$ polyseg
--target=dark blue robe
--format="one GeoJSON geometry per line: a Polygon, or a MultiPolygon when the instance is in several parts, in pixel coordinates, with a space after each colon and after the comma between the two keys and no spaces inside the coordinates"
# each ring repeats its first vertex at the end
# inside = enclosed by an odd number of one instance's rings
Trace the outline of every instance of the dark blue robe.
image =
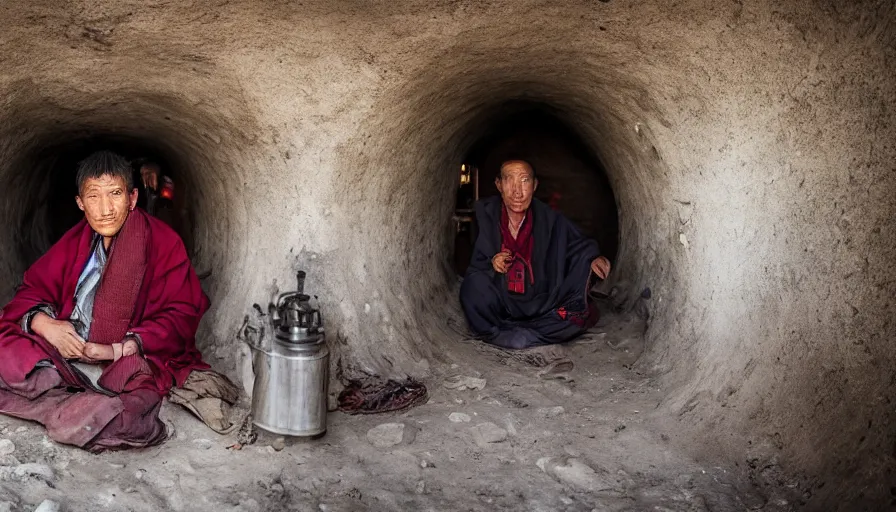
{"type": "Polygon", "coordinates": [[[470,265],[461,286],[460,300],[469,325],[474,334],[485,341],[501,347],[517,349],[568,341],[582,333],[589,313],[587,294],[591,276],[591,262],[600,255],[596,242],[584,237],[569,220],[537,199],[533,199],[527,215],[532,215],[534,244],[531,261],[534,285],[526,275],[526,291],[522,295],[508,292],[507,276],[494,271],[491,260],[501,250],[502,242],[500,230],[502,199],[496,196],[483,199],[476,204],[476,214],[479,231],[470,265]]]}

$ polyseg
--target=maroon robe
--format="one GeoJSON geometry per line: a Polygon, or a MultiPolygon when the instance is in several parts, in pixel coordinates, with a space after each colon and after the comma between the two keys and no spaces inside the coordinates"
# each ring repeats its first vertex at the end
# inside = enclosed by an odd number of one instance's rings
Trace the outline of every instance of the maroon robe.
{"type": "Polygon", "coordinates": [[[94,316],[89,341],[104,343],[120,342],[126,331],[137,334],[142,341],[141,354],[123,357],[106,367],[99,382],[101,389],[95,388],[42,337],[23,332],[20,324],[22,317],[37,305],[46,304],[52,307],[57,319],[68,319],[73,311],[77,282],[90,256],[94,233],[85,219],[69,231],[25,273],[23,282],[12,301],[0,311],[0,413],[42,422],[54,440],[98,451],[105,449],[158,444],[165,439],[165,428],[158,416],[161,400],[173,385],[181,386],[194,369],[208,369],[195,345],[194,336],[201,318],[209,306],[180,238],[170,227],[139,209],[131,212],[122,230],[113,242],[102,280],[116,276],[116,286],[101,283],[94,300],[94,316]]]}

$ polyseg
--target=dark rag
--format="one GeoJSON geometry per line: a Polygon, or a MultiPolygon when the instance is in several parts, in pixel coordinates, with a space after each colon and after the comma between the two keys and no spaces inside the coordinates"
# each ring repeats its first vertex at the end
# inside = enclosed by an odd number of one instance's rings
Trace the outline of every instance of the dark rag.
{"type": "Polygon", "coordinates": [[[338,410],[350,414],[373,414],[401,410],[425,403],[428,399],[427,389],[424,384],[409,378],[402,382],[391,380],[384,381],[378,378],[369,378],[361,380],[351,380],[349,384],[338,396],[338,410]]]}

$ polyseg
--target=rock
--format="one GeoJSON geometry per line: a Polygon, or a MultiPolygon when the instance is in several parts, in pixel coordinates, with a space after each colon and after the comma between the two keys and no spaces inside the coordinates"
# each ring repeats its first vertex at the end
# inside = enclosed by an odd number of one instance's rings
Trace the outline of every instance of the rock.
{"type": "Polygon", "coordinates": [[[372,445],[378,448],[385,448],[397,445],[403,442],[405,431],[405,425],[402,423],[385,423],[370,429],[367,433],[367,439],[372,445]]]}
{"type": "Polygon", "coordinates": [[[194,439],[192,442],[202,449],[206,449],[207,450],[212,448],[213,444],[212,440],[201,438],[197,438],[199,439],[194,439]]]}
{"type": "Polygon", "coordinates": [[[17,466],[22,463],[13,455],[4,455],[0,457],[0,466],[17,466]]]}
{"type": "Polygon", "coordinates": [[[18,433],[23,433],[29,430],[28,429],[28,428],[24,426],[19,426],[21,427],[16,428],[15,432],[18,433]]]}
{"type": "Polygon", "coordinates": [[[569,374],[574,368],[574,363],[568,358],[563,357],[557,359],[551,360],[543,369],[538,372],[538,377],[544,380],[558,380],[570,382],[574,379],[569,374]]]}
{"type": "Polygon", "coordinates": [[[7,439],[2,439],[0,442],[0,456],[7,455],[14,453],[16,448],[14,444],[11,440],[7,439]]]}
{"type": "Polygon", "coordinates": [[[492,443],[500,443],[507,439],[507,431],[490,422],[486,422],[478,425],[472,428],[474,440],[478,445],[483,446],[492,443]]]}
{"type": "Polygon", "coordinates": [[[55,478],[55,474],[51,468],[43,464],[33,463],[24,463],[26,464],[21,464],[14,469],[15,476],[22,478],[30,476],[38,477],[48,482],[52,482],[55,478]]]}
{"type": "Polygon", "coordinates": [[[464,413],[457,412],[453,412],[448,417],[451,422],[456,423],[469,423],[471,420],[470,416],[464,413]]]}
{"type": "Polygon", "coordinates": [[[608,476],[600,474],[579,459],[572,457],[562,456],[564,457],[544,457],[538,460],[536,464],[540,469],[560,482],[582,491],[593,492],[612,490],[615,486],[608,476]]]}
{"type": "Polygon", "coordinates": [[[461,391],[466,390],[480,390],[485,388],[487,382],[486,379],[468,376],[457,375],[446,379],[443,384],[445,388],[461,391]]]}
{"type": "Polygon", "coordinates": [[[409,425],[405,425],[404,429],[403,434],[402,444],[407,445],[411,444],[415,441],[417,433],[421,430],[417,427],[409,425]]]}
{"type": "Polygon", "coordinates": [[[59,503],[51,500],[45,500],[39,504],[37,508],[35,508],[34,512],[60,512],[61,508],[59,503]]]}
{"type": "Polygon", "coordinates": [[[271,446],[272,446],[275,451],[281,451],[285,448],[286,444],[285,439],[284,437],[277,437],[279,438],[275,439],[271,446]]]}
{"type": "Polygon", "coordinates": [[[421,495],[425,493],[425,482],[421,480],[416,484],[415,491],[416,494],[421,495]]]}
{"type": "Polygon", "coordinates": [[[515,436],[518,434],[517,425],[519,421],[512,413],[508,413],[505,417],[504,427],[507,431],[509,436],[515,436]]]}
{"type": "Polygon", "coordinates": [[[565,409],[561,406],[557,406],[553,407],[539,408],[537,412],[546,418],[553,418],[558,416],[564,413],[565,409]]]}
{"type": "Polygon", "coordinates": [[[15,509],[15,503],[8,501],[0,501],[0,512],[13,512],[15,509]]]}
{"type": "Polygon", "coordinates": [[[568,445],[564,447],[564,452],[570,456],[576,458],[582,456],[581,451],[574,447],[569,445],[568,445]]]}

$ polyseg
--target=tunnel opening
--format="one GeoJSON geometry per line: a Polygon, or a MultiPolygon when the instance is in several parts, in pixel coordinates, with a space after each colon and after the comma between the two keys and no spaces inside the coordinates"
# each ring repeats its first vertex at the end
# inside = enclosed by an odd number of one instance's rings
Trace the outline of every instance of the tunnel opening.
{"type": "Polygon", "coordinates": [[[525,101],[512,101],[501,105],[482,131],[482,135],[473,143],[460,165],[460,176],[454,213],[455,233],[453,264],[457,274],[463,275],[469,263],[478,230],[475,219],[474,204],[479,199],[499,195],[495,182],[503,162],[508,159],[519,158],[529,161],[536,170],[538,182],[535,197],[569,218],[584,235],[597,241],[602,254],[612,262],[616,260],[619,242],[619,222],[616,200],[605,169],[599,159],[572,127],[565,123],[560,115],[544,105],[525,101]]]}
{"type": "MultiPolygon", "coordinates": [[[[306,268],[326,303],[322,307],[335,341],[362,369],[381,374],[427,373],[429,353],[450,353],[454,346],[434,340],[456,300],[450,257],[457,171],[504,98],[532,98],[555,107],[604,163],[617,201],[620,233],[613,280],[634,290],[652,289],[647,351],[636,369],[657,378],[667,397],[654,409],[668,419],[662,437],[707,461],[745,462],[771,477],[799,472],[825,480],[824,494],[845,504],[860,493],[874,506],[889,502],[894,451],[893,411],[880,405],[894,395],[892,335],[894,178],[894,135],[893,22],[892,2],[679,2],[673,10],[654,2],[580,2],[573,4],[452,2],[429,5],[328,8],[325,2],[237,2],[213,10],[185,2],[139,10],[125,3],[63,9],[46,2],[18,2],[5,10],[4,99],[0,139],[3,229],[0,269],[4,287],[22,272],[12,231],[21,225],[19,211],[32,201],[34,149],[45,150],[63,129],[135,134],[163,141],[195,183],[195,239],[205,267],[215,265],[208,292],[216,305],[204,322],[222,359],[234,356],[233,333],[253,302],[267,299],[274,280],[291,283],[295,268],[306,268]]],[[[622,433],[590,417],[584,422],[600,439],[633,434],[636,420],[622,433]]]]}
{"type": "Polygon", "coordinates": [[[84,217],[74,200],[77,194],[76,175],[78,163],[92,153],[103,150],[111,151],[125,157],[132,165],[133,184],[139,193],[138,206],[147,208],[147,189],[141,180],[140,167],[149,164],[158,168],[159,189],[153,213],[174,229],[182,238],[189,254],[193,253],[193,229],[195,213],[190,207],[189,201],[191,182],[184,163],[160,142],[148,138],[112,133],[73,133],[54,136],[51,144],[38,146],[23,155],[13,168],[21,170],[20,185],[23,189],[32,191],[27,202],[21,204],[21,220],[16,229],[18,254],[25,267],[29,266],[67,231],[84,217]],[[163,196],[158,194],[164,181],[175,185],[166,189],[163,196]]]}

